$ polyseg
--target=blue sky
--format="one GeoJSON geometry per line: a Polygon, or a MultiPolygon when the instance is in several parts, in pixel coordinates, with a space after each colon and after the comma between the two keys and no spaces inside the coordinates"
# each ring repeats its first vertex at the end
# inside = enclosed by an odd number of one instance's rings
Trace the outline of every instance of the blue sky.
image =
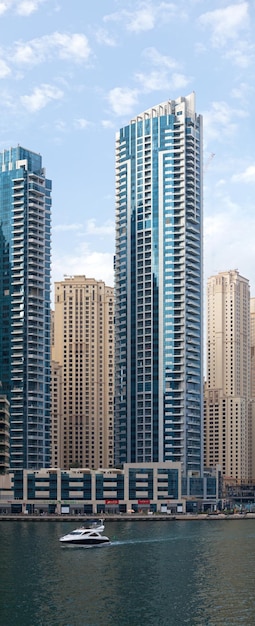
{"type": "Polygon", "coordinates": [[[83,274],[113,284],[115,173],[115,132],[142,111],[163,101],[196,91],[197,111],[204,116],[204,280],[221,270],[236,269],[251,282],[251,295],[255,296],[255,153],[254,149],[255,77],[255,1],[195,0],[161,1],[109,0],[0,0],[0,93],[1,97],[0,136],[0,150],[19,144],[41,154],[47,175],[53,182],[53,234],[52,281],[62,280],[64,275],[83,274]]]}

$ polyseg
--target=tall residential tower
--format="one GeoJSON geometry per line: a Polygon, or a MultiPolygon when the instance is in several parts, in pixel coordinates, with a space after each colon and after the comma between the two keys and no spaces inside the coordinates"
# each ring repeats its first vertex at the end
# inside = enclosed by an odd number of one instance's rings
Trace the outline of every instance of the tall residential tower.
{"type": "Polygon", "coordinates": [[[248,280],[240,275],[237,270],[220,273],[209,278],[207,286],[207,380],[205,388],[205,403],[204,424],[205,448],[204,453],[206,467],[220,464],[225,477],[246,480],[251,478],[251,463],[249,445],[250,356],[250,290],[248,280]]]}
{"type": "Polygon", "coordinates": [[[4,151],[0,155],[0,218],[1,224],[0,241],[0,369],[1,393],[6,394],[10,404],[10,464],[13,469],[35,469],[49,466],[50,459],[50,265],[51,243],[51,182],[46,178],[40,155],[18,146],[4,151]]]}
{"type": "Polygon", "coordinates": [[[249,453],[251,468],[250,474],[253,481],[255,481],[255,299],[254,297],[250,299],[250,321],[251,361],[251,367],[250,390],[250,401],[249,424],[249,439],[248,443],[249,447],[249,453]]]}
{"type": "Polygon", "coordinates": [[[189,471],[201,472],[202,463],[202,262],[202,119],[195,111],[195,94],[189,96],[167,101],[140,114],[117,134],[116,143],[116,241],[115,264],[115,332],[116,343],[115,360],[116,373],[115,384],[115,462],[181,461],[184,475],[189,471]]]}
{"type": "Polygon", "coordinates": [[[55,309],[52,322],[52,465],[67,469],[74,467],[86,467],[94,469],[113,466],[114,357],[114,291],[112,287],[107,287],[104,282],[82,276],[73,276],[55,284],[55,309]]]}

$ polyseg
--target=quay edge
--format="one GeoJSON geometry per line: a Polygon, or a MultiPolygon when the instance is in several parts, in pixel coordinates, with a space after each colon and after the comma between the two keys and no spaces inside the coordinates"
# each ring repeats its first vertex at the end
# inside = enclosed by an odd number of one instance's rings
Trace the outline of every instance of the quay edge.
{"type": "MultiPolygon", "coordinates": [[[[104,519],[106,523],[111,522],[158,522],[163,521],[167,522],[180,521],[216,521],[225,521],[236,520],[255,519],[255,513],[238,514],[199,514],[195,515],[191,514],[163,515],[158,514],[150,515],[145,515],[137,514],[127,515],[123,514],[113,515],[108,514],[104,519]]],[[[22,522],[26,521],[41,522],[78,522],[81,524],[96,518],[98,516],[69,515],[65,514],[59,515],[47,515],[5,514],[0,516],[0,521],[17,521],[22,522]]]]}

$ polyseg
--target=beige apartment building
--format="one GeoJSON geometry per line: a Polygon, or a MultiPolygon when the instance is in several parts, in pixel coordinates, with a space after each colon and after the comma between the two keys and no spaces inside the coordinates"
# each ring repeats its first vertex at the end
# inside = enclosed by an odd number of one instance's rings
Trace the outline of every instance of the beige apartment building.
{"type": "Polygon", "coordinates": [[[255,298],[251,298],[250,303],[250,326],[251,348],[251,375],[250,382],[251,380],[250,389],[250,420],[249,443],[249,449],[251,461],[251,468],[252,480],[255,481],[255,298]]]}
{"type": "Polygon", "coordinates": [[[114,405],[114,290],[103,282],[83,276],[72,276],[55,283],[55,308],[52,319],[52,466],[67,469],[74,467],[85,467],[93,469],[113,466],[113,427],[114,405]]]}
{"type": "Polygon", "coordinates": [[[250,435],[249,401],[250,397],[250,292],[248,280],[240,275],[237,270],[220,273],[209,278],[207,286],[207,380],[205,384],[204,405],[204,463],[207,468],[219,464],[222,469],[223,476],[241,480],[246,480],[251,478],[252,469],[249,443],[250,435]]]}

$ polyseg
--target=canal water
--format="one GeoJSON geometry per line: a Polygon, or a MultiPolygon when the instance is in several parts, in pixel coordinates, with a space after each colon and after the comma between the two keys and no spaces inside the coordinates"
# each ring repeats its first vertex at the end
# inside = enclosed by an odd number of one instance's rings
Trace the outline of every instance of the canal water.
{"type": "Polygon", "coordinates": [[[111,540],[111,545],[89,549],[62,547],[58,538],[76,525],[69,522],[36,522],[22,521],[0,522],[0,626],[207,626],[253,626],[255,622],[255,520],[239,520],[116,522],[106,522],[105,532],[111,540]]]}

